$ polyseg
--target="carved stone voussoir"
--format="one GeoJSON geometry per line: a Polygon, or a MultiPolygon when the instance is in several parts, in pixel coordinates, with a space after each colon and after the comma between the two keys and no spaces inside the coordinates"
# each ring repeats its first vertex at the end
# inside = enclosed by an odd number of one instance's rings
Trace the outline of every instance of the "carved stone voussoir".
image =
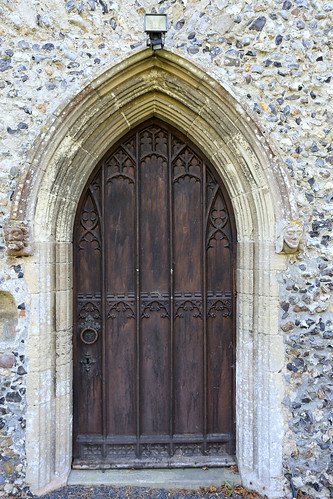
{"type": "Polygon", "coordinates": [[[293,254],[303,249],[304,228],[301,222],[297,220],[284,220],[277,225],[276,250],[277,253],[289,254],[293,254]]]}
{"type": "Polygon", "coordinates": [[[4,232],[7,249],[7,254],[11,256],[29,256],[33,253],[32,249],[31,238],[31,230],[26,222],[19,221],[11,221],[4,226],[4,232]]]}

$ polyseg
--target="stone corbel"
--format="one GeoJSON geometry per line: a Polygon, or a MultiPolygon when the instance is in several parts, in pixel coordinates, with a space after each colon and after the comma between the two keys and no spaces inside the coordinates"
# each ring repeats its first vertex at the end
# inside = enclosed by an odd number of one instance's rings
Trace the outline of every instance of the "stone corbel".
{"type": "Polygon", "coordinates": [[[4,227],[4,232],[5,240],[7,248],[7,254],[11,256],[15,256],[19,257],[24,256],[29,256],[33,254],[31,228],[27,222],[10,220],[4,227]]]}
{"type": "Polygon", "coordinates": [[[301,222],[297,220],[283,220],[277,224],[276,241],[276,253],[287,254],[294,254],[298,252],[303,249],[304,239],[304,228],[301,222]]]}

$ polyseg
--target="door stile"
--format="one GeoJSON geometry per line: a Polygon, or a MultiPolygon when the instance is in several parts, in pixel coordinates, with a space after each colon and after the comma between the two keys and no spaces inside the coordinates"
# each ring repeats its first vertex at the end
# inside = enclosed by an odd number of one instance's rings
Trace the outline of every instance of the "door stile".
{"type": "Polygon", "coordinates": [[[169,284],[170,288],[170,361],[170,411],[169,409],[170,425],[169,431],[170,437],[170,446],[169,450],[170,456],[173,456],[174,450],[173,440],[174,424],[174,396],[173,365],[174,357],[173,359],[174,341],[174,286],[173,269],[174,265],[173,258],[173,218],[172,214],[173,200],[172,164],[172,137],[170,131],[168,134],[168,185],[169,195],[168,199],[169,207],[168,213],[169,219],[169,244],[170,278],[169,284]]]}
{"type": "Polygon", "coordinates": [[[202,210],[201,226],[202,236],[202,295],[203,317],[203,393],[203,453],[206,454],[207,450],[207,296],[206,265],[206,231],[205,222],[206,200],[206,165],[203,161],[202,168],[202,210]]]}
{"type": "Polygon", "coordinates": [[[140,458],[140,321],[140,271],[139,273],[140,265],[140,233],[139,235],[140,225],[139,215],[140,209],[140,201],[139,190],[140,174],[139,170],[140,166],[139,149],[139,133],[137,132],[135,137],[136,151],[136,169],[135,174],[136,178],[135,187],[135,213],[136,225],[135,229],[136,233],[135,258],[134,257],[135,265],[135,274],[136,296],[136,456],[140,458]]]}
{"type": "Polygon", "coordinates": [[[103,435],[102,454],[105,459],[106,455],[107,425],[107,401],[106,372],[106,319],[107,315],[106,294],[106,278],[105,265],[106,261],[105,242],[105,180],[106,170],[104,162],[102,166],[101,185],[101,210],[102,214],[101,221],[101,233],[102,269],[102,275],[101,298],[102,304],[101,308],[104,312],[102,315],[102,394],[103,398],[102,403],[102,429],[103,435]]]}

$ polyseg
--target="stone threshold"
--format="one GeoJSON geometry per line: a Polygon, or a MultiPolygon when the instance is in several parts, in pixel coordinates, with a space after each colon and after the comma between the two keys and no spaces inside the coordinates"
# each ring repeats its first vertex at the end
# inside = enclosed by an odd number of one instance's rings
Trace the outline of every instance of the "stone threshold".
{"type": "Polygon", "coordinates": [[[229,468],[211,468],[207,469],[197,468],[180,468],[175,469],[158,469],[124,470],[72,470],[69,476],[68,485],[76,485],[91,486],[104,485],[118,487],[140,487],[170,489],[190,489],[194,490],[203,487],[208,487],[211,485],[215,487],[222,485],[227,481],[232,485],[236,485],[241,484],[240,475],[229,468]]]}

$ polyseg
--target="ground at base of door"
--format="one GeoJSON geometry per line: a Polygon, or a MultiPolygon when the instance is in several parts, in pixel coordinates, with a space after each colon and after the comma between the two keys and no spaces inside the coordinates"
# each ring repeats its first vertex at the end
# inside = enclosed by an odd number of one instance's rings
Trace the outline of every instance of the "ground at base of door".
{"type": "MultiPolygon", "coordinates": [[[[202,499],[207,498],[211,499],[215,498],[226,499],[260,499],[264,497],[252,491],[248,491],[240,486],[234,486],[230,484],[222,485],[224,486],[204,488],[197,490],[177,490],[155,489],[140,487],[126,487],[98,486],[89,487],[87,486],[68,486],[48,494],[40,497],[39,499],[74,499],[78,498],[87,499],[103,498],[136,499],[202,499]]],[[[29,496],[33,498],[37,496],[29,496]]]]}
{"type": "MultiPolygon", "coordinates": [[[[177,490],[155,489],[140,487],[127,487],[99,486],[67,486],[46,495],[41,496],[37,499],[104,499],[110,498],[121,499],[217,499],[266,499],[266,496],[262,496],[256,492],[248,490],[239,485],[224,484],[224,485],[217,487],[202,488],[198,490],[177,490]]],[[[296,499],[313,499],[313,497],[300,493],[296,499]]],[[[38,496],[28,495],[26,497],[36,499],[38,496]]]]}
{"type": "MultiPolygon", "coordinates": [[[[246,489],[240,485],[241,481],[237,466],[221,468],[208,468],[146,469],[79,470],[72,470],[68,479],[68,485],[39,497],[38,499],[102,499],[112,498],[123,499],[219,499],[267,499],[256,492],[246,489]]],[[[309,496],[299,492],[296,499],[314,499],[309,496]]],[[[37,499],[32,493],[28,492],[20,497],[37,499]]]]}

